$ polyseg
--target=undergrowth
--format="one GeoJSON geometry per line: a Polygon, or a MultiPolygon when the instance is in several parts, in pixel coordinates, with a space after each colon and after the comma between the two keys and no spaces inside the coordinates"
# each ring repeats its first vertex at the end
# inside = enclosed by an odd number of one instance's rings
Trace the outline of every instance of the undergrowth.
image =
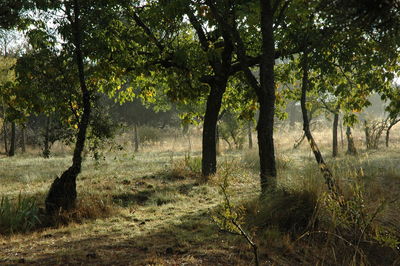
{"type": "Polygon", "coordinates": [[[383,264],[395,265],[400,262],[400,236],[392,225],[388,226],[381,222],[386,211],[394,208],[396,200],[385,199],[372,201],[365,196],[365,188],[361,180],[355,175],[348,178],[353,182],[342,183],[346,197],[344,205],[340,203],[329,193],[319,191],[320,186],[307,185],[303,187],[293,186],[282,186],[274,191],[270,191],[265,196],[242,201],[233,205],[231,197],[227,192],[228,183],[221,184],[221,191],[225,196],[222,204],[216,213],[212,215],[214,223],[223,231],[244,236],[248,235],[260,253],[260,257],[265,260],[272,258],[282,264],[289,264],[300,261],[304,264],[313,263],[340,265],[370,265],[383,264]],[[248,230],[241,231],[238,226],[248,230]],[[289,257],[282,258],[282,253],[289,257]],[[378,256],[382,253],[384,258],[378,256]]]}
{"type": "Polygon", "coordinates": [[[35,229],[41,224],[39,208],[36,202],[35,198],[31,197],[25,196],[20,193],[17,199],[12,199],[6,196],[2,196],[0,203],[0,234],[4,234],[23,233],[28,232],[35,229]]]}

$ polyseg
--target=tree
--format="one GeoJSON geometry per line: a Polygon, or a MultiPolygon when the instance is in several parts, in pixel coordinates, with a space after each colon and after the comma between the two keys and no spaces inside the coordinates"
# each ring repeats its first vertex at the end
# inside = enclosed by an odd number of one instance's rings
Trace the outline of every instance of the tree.
{"type": "MultiPolygon", "coordinates": [[[[208,29],[206,26],[210,21],[198,11],[201,6],[195,2],[189,1],[162,1],[158,3],[148,3],[143,6],[136,4],[126,7],[126,13],[122,25],[126,24],[137,29],[137,31],[122,35],[115,33],[119,41],[127,43],[124,47],[129,47],[132,43],[146,50],[144,59],[142,54],[126,49],[117,51],[127,56],[116,63],[126,72],[131,72],[125,77],[142,76],[149,80],[156,81],[160,87],[163,82],[167,86],[153,90],[160,94],[164,94],[178,105],[202,101],[205,97],[205,109],[203,129],[202,174],[206,178],[216,172],[216,130],[218,117],[221,107],[222,100],[231,72],[233,49],[230,41],[225,40],[231,36],[223,31],[208,29]],[[137,42],[138,33],[150,42],[146,45],[137,42]],[[153,17],[155,12],[163,14],[162,19],[153,17]],[[189,18],[187,22],[182,21],[184,14],[189,18]],[[138,62],[134,66],[126,60],[138,62]]],[[[129,78],[131,83],[143,90],[143,81],[136,78],[129,78]]]]}
{"type": "MultiPolygon", "coordinates": [[[[235,6],[230,7],[226,10],[232,9],[233,19],[227,19],[220,11],[216,4],[211,1],[206,1],[218,23],[223,30],[232,34],[232,38],[236,46],[237,55],[240,62],[241,69],[252,88],[255,90],[259,104],[260,112],[257,126],[260,163],[260,181],[262,194],[265,194],[268,190],[276,188],[276,172],[273,133],[275,97],[274,71],[275,55],[275,45],[273,33],[273,20],[274,10],[271,1],[260,1],[260,7],[261,13],[260,20],[262,45],[260,59],[260,70],[259,74],[260,78],[260,83],[250,69],[251,65],[248,58],[247,49],[237,28],[235,13],[235,6]]],[[[282,6],[282,11],[286,8],[282,6]]]]}
{"type": "Polygon", "coordinates": [[[285,18],[288,26],[283,33],[282,38],[287,40],[287,42],[299,48],[301,52],[298,59],[293,58],[292,63],[297,63],[301,70],[295,78],[302,79],[302,89],[301,102],[303,117],[303,128],[320,169],[330,190],[336,195],[340,195],[340,191],[333,176],[323,158],[312,135],[309,124],[306,102],[306,93],[315,89],[318,94],[326,95],[331,99],[336,99],[338,104],[333,108],[333,112],[337,112],[340,107],[345,113],[345,120],[349,126],[355,122],[355,114],[369,104],[368,97],[375,89],[385,91],[390,81],[390,76],[385,69],[388,65],[383,66],[379,64],[387,56],[376,52],[381,49],[380,44],[355,27],[339,28],[336,23],[329,24],[321,23],[320,18],[326,15],[328,20],[334,19],[326,6],[324,10],[320,10],[321,6],[319,1],[308,1],[306,5],[300,1],[294,1],[292,7],[296,12],[289,12],[285,18]]]}
{"type": "Polygon", "coordinates": [[[74,207],[77,195],[76,190],[76,179],[81,170],[82,158],[82,153],[85,145],[86,133],[90,121],[91,105],[91,94],[87,87],[85,78],[84,61],[84,57],[82,47],[82,39],[81,8],[78,0],[71,1],[65,1],[64,3],[72,37],[73,39],[69,41],[74,45],[75,58],[77,67],[80,86],[82,97],[82,115],[79,122],[76,142],[72,161],[72,166],[65,171],[61,176],[56,178],[52,184],[46,198],[46,209],[48,213],[53,214],[61,209],[68,210],[74,207]]]}

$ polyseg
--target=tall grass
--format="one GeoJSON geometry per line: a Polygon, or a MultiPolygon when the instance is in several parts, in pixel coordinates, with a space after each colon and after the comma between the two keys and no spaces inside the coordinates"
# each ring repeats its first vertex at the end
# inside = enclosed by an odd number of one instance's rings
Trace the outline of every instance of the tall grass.
{"type": "Polygon", "coordinates": [[[32,230],[36,228],[41,222],[39,218],[39,209],[35,199],[31,197],[24,196],[19,193],[17,200],[13,200],[6,196],[2,196],[0,203],[0,234],[10,234],[22,232],[27,232],[32,230]]]}

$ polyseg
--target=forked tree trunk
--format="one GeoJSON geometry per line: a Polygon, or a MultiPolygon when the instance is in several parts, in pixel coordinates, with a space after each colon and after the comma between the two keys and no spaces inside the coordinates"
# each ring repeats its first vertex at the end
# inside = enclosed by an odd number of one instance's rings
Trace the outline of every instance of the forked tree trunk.
{"type": "MultiPolygon", "coordinates": [[[[230,75],[230,70],[232,63],[233,46],[231,40],[230,32],[223,29],[221,33],[224,43],[220,58],[216,57],[209,57],[208,61],[214,72],[213,76],[207,78],[210,88],[210,92],[207,99],[205,116],[204,117],[202,144],[202,174],[205,179],[216,173],[217,166],[216,155],[217,157],[216,139],[216,135],[218,118],[221,107],[222,99],[224,93],[226,89],[227,81],[230,75]]],[[[187,15],[198,36],[202,48],[205,52],[209,52],[209,41],[200,23],[190,6],[189,0],[187,2],[187,15]]],[[[212,4],[208,1],[205,2],[213,9],[212,4]]]]}
{"type": "Polygon", "coordinates": [[[16,139],[16,124],[13,120],[13,122],[11,122],[11,129],[10,144],[10,148],[8,153],[8,157],[9,156],[11,157],[15,155],[16,139]]]}
{"type": "Polygon", "coordinates": [[[221,16],[214,2],[210,0],[206,0],[207,5],[210,7],[213,14],[224,32],[228,32],[236,45],[236,51],[242,69],[248,81],[255,91],[260,105],[260,114],[257,125],[260,165],[260,173],[261,195],[265,195],[268,191],[276,188],[276,174],[275,157],[273,136],[275,97],[274,68],[275,58],[275,45],[273,33],[273,9],[271,0],[260,0],[261,14],[262,53],[260,60],[260,84],[257,80],[249,68],[248,58],[246,54],[246,48],[240,35],[235,25],[231,25],[226,17],[221,16]]]}
{"type": "Polygon", "coordinates": [[[216,173],[217,162],[216,161],[217,152],[216,143],[216,137],[217,125],[218,117],[221,106],[223,93],[225,92],[226,86],[226,81],[218,85],[217,82],[211,84],[211,90],[207,100],[205,116],[204,117],[203,133],[202,144],[202,174],[205,178],[216,173]]]}
{"type": "Polygon", "coordinates": [[[250,120],[248,123],[248,148],[251,149],[253,148],[252,131],[252,123],[250,120]]]}
{"type": "Polygon", "coordinates": [[[71,6],[67,5],[67,14],[72,27],[72,31],[74,42],[79,79],[82,96],[83,111],[79,125],[76,143],[73,155],[73,159],[72,166],[64,172],[61,176],[56,178],[52,184],[45,202],[47,212],[50,214],[54,214],[61,210],[69,210],[75,207],[77,194],[76,189],[76,179],[81,170],[82,158],[82,154],[85,142],[87,129],[89,125],[90,120],[91,106],[90,93],[86,86],[84,70],[82,47],[82,42],[80,16],[79,0],[73,0],[73,16],[72,18],[70,7],[71,6]]]}
{"type": "Polygon", "coordinates": [[[393,126],[395,126],[399,121],[400,123],[400,119],[393,119],[391,120],[390,121],[388,128],[387,126],[386,132],[385,143],[386,147],[389,147],[390,129],[391,130],[393,126]]]}
{"type": "Polygon", "coordinates": [[[308,55],[306,52],[303,54],[302,63],[301,61],[303,74],[302,81],[301,108],[303,117],[303,129],[314,155],[320,170],[323,175],[325,182],[327,185],[330,192],[338,198],[341,196],[341,191],[329,168],[325,162],[321,153],[312,135],[310,128],[308,116],[306,106],[306,95],[309,88],[309,76],[308,55]]]}
{"type": "Polygon", "coordinates": [[[332,155],[333,157],[337,157],[338,153],[338,129],[339,113],[337,109],[335,113],[334,112],[333,127],[333,131],[332,148],[332,155]]]}
{"type": "Polygon", "coordinates": [[[357,151],[355,146],[354,141],[352,134],[351,129],[348,125],[346,131],[347,142],[348,146],[346,154],[347,153],[349,155],[357,155],[357,151]]]}

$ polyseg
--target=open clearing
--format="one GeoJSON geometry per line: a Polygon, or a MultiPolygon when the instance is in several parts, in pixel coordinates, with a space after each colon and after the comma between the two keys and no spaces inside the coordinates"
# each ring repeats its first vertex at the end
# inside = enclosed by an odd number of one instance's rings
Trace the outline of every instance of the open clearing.
{"type": "MultiPolygon", "coordinates": [[[[0,264],[11,265],[27,264],[48,265],[251,265],[253,258],[251,248],[242,237],[222,232],[211,218],[223,200],[219,187],[224,177],[229,177],[229,195],[235,204],[244,206],[258,197],[259,189],[258,175],[254,162],[257,154],[256,150],[225,150],[219,157],[219,173],[205,184],[196,172],[200,169],[200,153],[195,150],[197,146],[191,143],[193,150],[189,153],[182,148],[174,152],[169,147],[153,146],[137,153],[124,150],[105,154],[105,159],[97,162],[88,157],[85,161],[82,174],[78,177],[78,210],[65,219],[70,223],[27,233],[0,237],[0,264]]],[[[393,234],[400,236],[400,210],[398,202],[400,183],[400,156],[397,146],[369,152],[361,152],[358,157],[345,156],[343,149],[339,158],[333,160],[327,155],[329,164],[342,185],[361,180],[365,188],[363,192],[366,203],[373,211],[385,200],[389,202],[374,220],[392,229],[393,234]]],[[[41,206],[53,178],[67,168],[70,162],[70,156],[58,155],[45,160],[33,154],[10,158],[1,158],[0,163],[0,194],[16,198],[20,194],[35,196],[41,206]]],[[[283,232],[274,234],[269,231],[262,235],[254,235],[255,240],[259,243],[261,263],[271,265],[321,264],[332,265],[341,260],[333,249],[328,252],[322,247],[318,251],[317,244],[326,239],[294,238],[283,232]]],[[[282,187],[289,187],[295,190],[313,190],[322,195],[325,187],[306,142],[297,150],[292,149],[293,140],[286,135],[285,141],[278,141],[278,159],[279,181],[282,187]]],[[[388,254],[400,265],[399,250],[386,248],[381,250],[372,249],[366,255],[371,263],[385,264],[381,254],[388,254]]],[[[328,140],[321,134],[317,139],[325,151],[329,152],[328,140]]],[[[249,228],[253,233],[258,230],[249,228]]]]}

